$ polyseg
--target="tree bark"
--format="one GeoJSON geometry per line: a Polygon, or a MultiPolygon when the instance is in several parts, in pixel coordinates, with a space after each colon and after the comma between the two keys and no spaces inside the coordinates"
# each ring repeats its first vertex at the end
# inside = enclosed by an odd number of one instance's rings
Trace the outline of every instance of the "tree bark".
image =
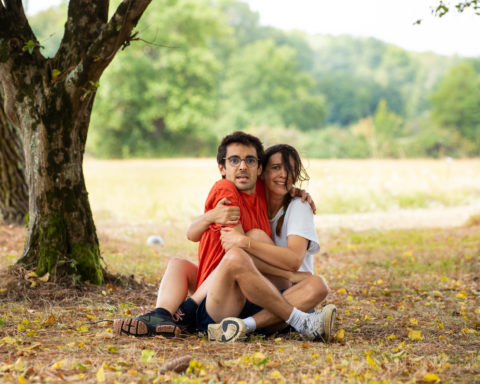
{"type": "Polygon", "coordinates": [[[22,140],[18,129],[9,122],[3,110],[3,98],[0,92],[0,219],[7,223],[24,224],[26,215],[28,211],[28,196],[26,182],[24,174],[24,158],[22,140]]]}
{"type": "Polygon", "coordinates": [[[21,129],[24,143],[25,169],[29,198],[29,210],[28,231],[23,256],[18,262],[36,269],[37,274],[42,275],[48,272],[56,277],[67,276],[74,282],[86,280],[96,284],[103,283],[103,272],[98,241],[83,174],[83,157],[92,107],[100,76],[124,43],[132,39],[131,32],[151,0],[124,0],[119,6],[111,20],[107,22],[108,0],[70,0],[65,33],[58,52],[53,59],[45,59],[40,53],[38,43],[26,19],[20,0],[4,0],[0,4],[0,79],[5,97],[4,106],[7,117],[21,129]]]}

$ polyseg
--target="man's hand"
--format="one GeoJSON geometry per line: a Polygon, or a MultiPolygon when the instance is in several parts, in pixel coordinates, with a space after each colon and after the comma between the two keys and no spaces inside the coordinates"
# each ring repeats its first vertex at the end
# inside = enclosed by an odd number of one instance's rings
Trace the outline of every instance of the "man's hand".
{"type": "Polygon", "coordinates": [[[301,197],[301,201],[303,202],[307,201],[311,207],[313,214],[316,214],[316,208],[315,204],[310,195],[306,190],[297,188],[296,187],[292,187],[290,191],[290,196],[293,197],[301,197]]]}
{"type": "Polygon", "coordinates": [[[237,206],[230,206],[231,202],[227,198],[223,198],[218,202],[216,206],[205,214],[207,219],[211,224],[230,225],[235,225],[239,223],[240,215],[240,208],[237,206]]]}
{"type": "Polygon", "coordinates": [[[220,238],[222,246],[226,252],[235,247],[239,248],[243,248],[245,249],[249,247],[250,241],[247,236],[246,236],[240,232],[233,228],[227,227],[221,228],[221,232],[220,238]]]}

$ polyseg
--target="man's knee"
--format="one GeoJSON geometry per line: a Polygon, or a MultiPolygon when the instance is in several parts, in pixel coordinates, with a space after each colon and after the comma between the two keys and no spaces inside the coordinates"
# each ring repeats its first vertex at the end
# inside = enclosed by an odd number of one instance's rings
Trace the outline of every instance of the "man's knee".
{"type": "Polygon", "coordinates": [[[251,239],[267,243],[273,243],[272,239],[264,231],[260,229],[252,229],[245,234],[251,239]]]}
{"type": "Polygon", "coordinates": [[[185,272],[196,269],[197,267],[196,265],[188,260],[181,258],[175,257],[170,259],[168,263],[167,268],[178,269],[184,270],[185,272]]]}
{"type": "Polygon", "coordinates": [[[221,264],[221,269],[226,270],[233,272],[237,272],[243,270],[251,264],[251,260],[248,254],[239,248],[233,248],[226,253],[222,259],[221,264]]]}

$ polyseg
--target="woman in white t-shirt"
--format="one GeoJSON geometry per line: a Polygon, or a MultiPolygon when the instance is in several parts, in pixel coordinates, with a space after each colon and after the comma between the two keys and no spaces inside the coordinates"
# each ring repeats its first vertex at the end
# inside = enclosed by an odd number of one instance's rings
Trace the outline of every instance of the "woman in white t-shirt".
{"type": "MultiPolygon", "coordinates": [[[[285,144],[270,146],[265,152],[262,177],[265,188],[268,214],[274,242],[261,230],[257,237],[254,229],[244,234],[232,228],[223,228],[221,236],[222,246],[227,250],[235,247],[243,249],[251,255],[258,269],[271,280],[278,289],[285,290],[284,297],[303,311],[308,311],[323,301],[328,293],[328,286],[322,277],[314,274],[313,256],[320,248],[314,224],[313,213],[309,204],[297,197],[291,198],[290,193],[294,185],[309,179],[297,151],[292,146],[285,144]]],[[[253,308],[251,313],[242,319],[228,318],[230,322],[234,322],[248,334],[258,328],[264,328],[274,324],[271,314],[265,311],[255,313],[258,309],[253,308]]],[[[326,341],[332,338],[336,309],[334,305],[327,305],[321,310],[325,312],[325,324],[329,331],[325,333],[326,341]]],[[[224,324],[209,325],[209,339],[219,340],[224,331],[224,324]]],[[[280,323],[281,328],[286,325],[280,323]]]]}

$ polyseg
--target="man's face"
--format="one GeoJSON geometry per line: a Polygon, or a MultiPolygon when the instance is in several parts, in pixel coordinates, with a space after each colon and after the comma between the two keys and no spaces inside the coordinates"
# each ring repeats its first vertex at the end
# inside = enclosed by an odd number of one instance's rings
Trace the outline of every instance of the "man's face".
{"type": "Polygon", "coordinates": [[[257,164],[251,168],[247,166],[246,161],[242,161],[237,166],[233,166],[228,159],[233,156],[237,156],[242,159],[253,157],[253,158],[257,159],[257,153],[254,146],[248,146],[237,143],[232,143],[226,147],[226,154],[225,165],[219,164],[219,169],[222,175],[228,180],[232,181],[238,190],[245,193],[250,194],[255,192],[255,189],[257,178],[261,173],[261,166],[257,164]]]}

